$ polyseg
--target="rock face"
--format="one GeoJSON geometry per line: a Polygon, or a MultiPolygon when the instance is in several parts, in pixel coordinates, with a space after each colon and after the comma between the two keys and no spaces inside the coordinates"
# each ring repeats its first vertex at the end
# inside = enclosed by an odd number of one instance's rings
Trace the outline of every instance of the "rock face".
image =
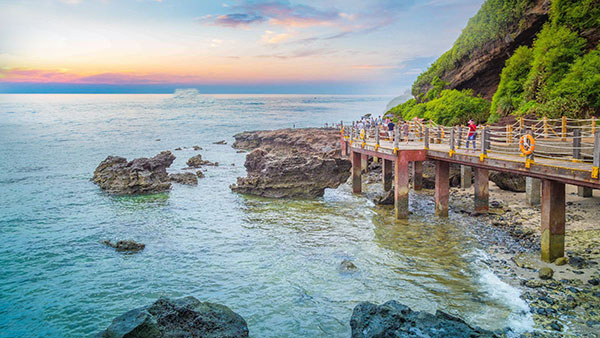
{"type": "Polygon", "coordinates": [[[101,242],[101,243],[116,249],[117,252],[137,252],[142,250],[145,248],[145,244],[136,242],[131,240],[120,240],[114,243],[113,243],[109,240],[105,240],[101,242]]]}
{"type": "Polygon", "coordinates": [[[380,306],[367,302],[359,303],[354,309],[350,322],[352,332],[351,337],[356,338],[381,337],[436,337],[441,338],[498,337],[493,332],[470,326],[459,318],[447,314],[438,310],[435,315],[424,312],[413,311],[408,307],[392,300],[380,306]]]}
{"type": "Polygon", "coordinates": [[[491,172],[489,177],[491,181],[493,181],[500,189],[505,190],[516,192],[526,192],[526,182],[525,177],[520,175],[502,172],[491,172]]]}
{"type": "Polygon", "coordinates": [[[116,156],[109,156],[103,161],[99,165],[95,170],[92,180],[95,184],[99,185],[101,189],[113,194],[140,194],[162,192],[171,189],[171,184],[166,169],[171,165],[176,157],[169,151],[164,151],[152,158],[141,158],[135,159],[129,162],[125,158],[116,156]]]}
{"type": "Polygon", "coordinates": [[[242,317],[223,305],[205,302],[201,302],[192,296],[174,300],[161,298],[152,305],[132,310],[114,319],[111,325],[97,336],[107,338],[151,338],[184,337],[224,338],[245,337],[249,336],[247,325],[242,317]]]}
{"type": "Polygon", "coordinates": [[[286,129],[282,130],[247,132],[235,135],[234,148],[255,149],[247,155],[245,165],[249,176],[242,178],[238,178],[237,183],[231,186],[231,190],[242,193],[273,198],[312,198],[322,196],[326,188],[336,188],[347,180],[350,175],[351,164],[349,160],[340,156],[339,143],[339,132],[331,129],[286,129]]]}
{"type": "Polygon", "coordinates": [[[198,183],[198,176],[195,175],[197,174],[191,173],[175,173],[173,174],[169,174],[169,179],[173,182],[174,182],[187,185],[197,185],[198,183]]]}
{"type": "MultiPolygon", "coordinates": [[[[450,89],[472,89],[475,95],[480,95],[486,99],[491,100],[498,86],[501,72],[507,60],[519,46],[525,45],[530,46],[543,25],[548,19],[548,13],[550,6],[550,0],[534,0],[531,7],[519,21],[510,23],[509,33],[504,37],[490,42],[482,46],[465,57],[454,67],[441,75],[440,79],[450,83],[450,89]]],[[[425,86],[419,90],[424,94],[431,86],[425,86]]]]}

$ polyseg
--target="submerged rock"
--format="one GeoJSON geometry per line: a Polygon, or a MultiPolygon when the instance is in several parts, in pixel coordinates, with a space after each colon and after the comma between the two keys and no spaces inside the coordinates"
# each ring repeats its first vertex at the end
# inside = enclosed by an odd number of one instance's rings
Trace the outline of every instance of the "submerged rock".
{"type": "Polygon", "coordinates": [[[174,174],[169,174],[169,179],[173,182],[174,182],[187,185],[196,185],[198,184],[198,180],[197,176],[193,173],[172,173],[174,174]]]}
{"type": "Polygon", "coordinates": [[[311,198],[323,196],[325,188],[336,188],[347,180],[350,175],[351,164],[349,160],[340,158],[327,158],[306,154],[283,156],[277,156],[262,149],[256,149],[247,155],[245,164],[248,174],[246,178],[238,178],[236,184],[231,185],[231,189],[236,192],[264,197],[277,198],[311,198]]]}
{"type": "Polygon", "coordinates": [[[395,201],[394,194],[395,194],[394,189],[393,187],[391,190],[387,192],[380,196],[378,196],[373,199],[373,203],[377,205],[394,205],[395,201]]]}
{"type": "Polygon", "coordinates": [[[220,140],[220,141],[215,142],[212,144],[219,145],[225,145],[228,143],[224,140],[220,140]]]}
{"type": "Polygon", "coordinates": [[[351,331],[351,337],[356,338],[381,337],[437,337],[441,338],[492,337],[498,337],[493,332],[469,325],[461,319],[437,310],[435,315],[425,312],[413,311],[408,307],[393,300],[379,306],[368,302],[359,303],[354,309],[350,321],[351,331]]]}
{"type": "Polygon", "coordinates": [[[145,244],[136,242],[131,240],[120,240],[114,243],[113,243],[109,240],[105,240],[101,242],[101,243],[116,249],[117,252],[135,252],[143,250],[145,248],[145,244]]]}
{"type": "Polygon", "coordinates": [[[126,158],[115,156],[109,156],[95,169],[92,181],[106,191],[113,194],[138,194],[162,192],[171,189],[171,184],[166,169],[171,165],[176,157],[169,151],[165,151],[151,158],[138,158],[128,162],[126,158]]]}
{"type": "Polygon", "coordinates": [[[180,299],[172,300],[161,298],[151,305],[129,311],[114,319],[111,325],[97,336],[107,338],[151,338],[184,337],[224,338],[249,337],[246,321],[239,315],[223,305],[200,301],[193,297],[186,297],[180,299]]]}
{"type": "Polygon", "coordinates": [[[194,147],[193,145],[193,150],[198,151],[203,150],[203,148],[199,146],[195,145],[194,147]]]}
{"type": "Polygon", "coordinates": [[[202,159],[202,155],[198,154],[190,158],[186,163],[187,164],[189,168],[199,168],[203,166],[218,166],[218,162],[213,163],[209,161],[205,160],[202,159]]]}
{"type": "Polygon", "coordinates": [[[204,173],[200,170],[196,171],[196,176],[199,178],[203,178],[205,177],[204,173]]]}
{"type": "Polygon", "coordinates": [[[358,269],[355,264],[351,261],[347,259],[345,259],[340,263],[339,270],[339,271],[343,273],[348,272],[354,272],[358,270],[358,269]]]}
{"type": "Polygon", "coordinates": [[[521,175],[502,172],[491,172],[489,176],[490,180],[494,182],[500,189],[505,190],[516,192],[526,192],[526,182],[525,177],[521,175]]]}

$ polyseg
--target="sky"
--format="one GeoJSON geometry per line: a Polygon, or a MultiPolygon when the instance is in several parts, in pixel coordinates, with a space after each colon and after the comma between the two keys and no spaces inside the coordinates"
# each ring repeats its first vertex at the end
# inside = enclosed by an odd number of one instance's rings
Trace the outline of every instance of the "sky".
{"type": "Polygon", "coordinates": [[[170,93],[176,88],[196,88],[205,93],[264,93],[365,94],[398,95],[406,92],[419,74],[440,55],[450,48],[468,21],[478,10],[484,0],[221,0],[0,0],[0,93],[170,93]]]}

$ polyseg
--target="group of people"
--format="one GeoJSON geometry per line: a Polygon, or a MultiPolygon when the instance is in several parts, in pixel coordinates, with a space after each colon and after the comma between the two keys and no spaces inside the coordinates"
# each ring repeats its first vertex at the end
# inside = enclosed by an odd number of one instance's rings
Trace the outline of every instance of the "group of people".
{"type": "MultiPolygon", "coordinates": [[[[358,130],[364,129],[366,130],[375,126],[380,126],[386,129],[390,141],[394,139],[394,130],[396,125],[391,118],[386,116],[383,120],[381,116],[375,118],[366,116],[356,122],[358,130]]],[[[466,145],[467,152],[470,152],[469,145],[472,144],[474,153],[476,150],[477,124],[472,120],[468,120],[468,129],[466,145]]],[[[406,143],[409,143],[409,138],[410,122],[408,121],[402,120],[398,122],[406,143]]],[[[422,119],[416,117],[412,120],[416,123],[422,122],[422,119]]]]}

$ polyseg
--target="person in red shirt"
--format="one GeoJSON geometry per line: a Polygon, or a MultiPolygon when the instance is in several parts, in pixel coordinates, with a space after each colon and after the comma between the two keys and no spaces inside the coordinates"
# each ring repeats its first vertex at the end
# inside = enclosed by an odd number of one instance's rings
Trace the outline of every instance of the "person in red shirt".
{"type": "Polygon", "coordinates": [[[469,151],[469,142],[472,142],[473,146],[473,150],[475,153],[476,149],[476,141],[477,131],[477,127],[474,121],[470,120],[468,123],[469,132],[468,133],[467,140],[466,144],[467,152],[469,151]]]}

